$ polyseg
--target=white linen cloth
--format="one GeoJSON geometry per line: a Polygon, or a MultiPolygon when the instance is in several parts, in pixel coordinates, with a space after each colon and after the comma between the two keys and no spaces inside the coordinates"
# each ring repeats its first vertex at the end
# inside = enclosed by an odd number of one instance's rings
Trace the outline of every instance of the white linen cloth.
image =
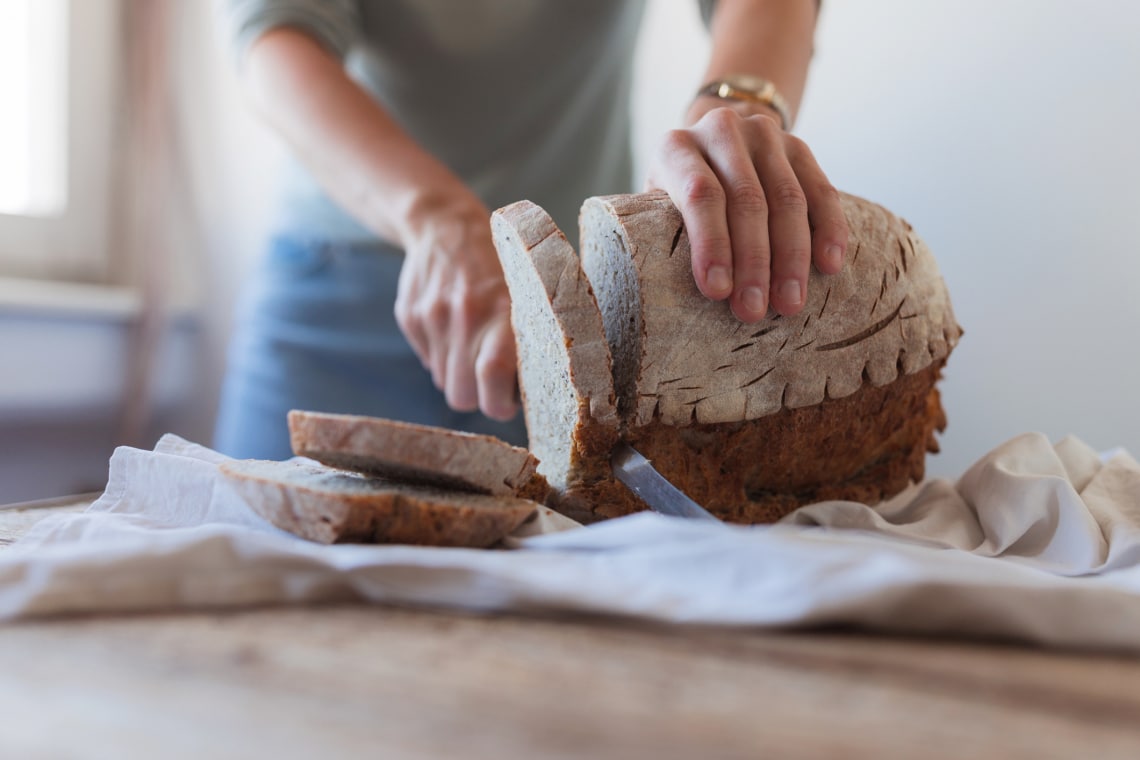
{"type": "Polygon", "coordinates": [[[1140,465],[1124,451],[1102,457],[1072,437],[1052,446],[1042,435],[1028,434],[1011,440],[980,460],[956,482],[930,480],[873,509],[850,502],[829,502],[806,507],[775,526],[743,527],[641,514],[569,531],[554,518],[531,529],[545,534],[511,540],[514,551],[490,551],[399,546],[315,545],[278,530],[251,511],[217,474],[223,456],[169,435],[151,452],[121,447],[112,457],[107,492],[85,513],[50,517],[0,556],[0,620],[55,613],[215,607],[353,599],[493,611],[546,611],[596,613],[678,623],[763,627],[840,624],[894,632],[997,636],[1051,645],[1140,650],[1140,465]]]}

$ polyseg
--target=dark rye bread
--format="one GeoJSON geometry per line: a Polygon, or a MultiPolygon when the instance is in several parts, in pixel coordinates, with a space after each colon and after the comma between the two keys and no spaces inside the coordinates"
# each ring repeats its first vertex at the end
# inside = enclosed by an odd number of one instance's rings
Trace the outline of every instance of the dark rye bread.
{"type": "Polygon", "coordinates": [[[236,460],[219,465],[221,473],[252,509],[279,528],[304,538],[324,544],[353,542],[483,548],[497,543],[530,517],[539,506],[534,502],[509,496],[492,496],[389,481],[298,461],[236,460]]]}
{"type": "Polygon", "coordinates": [[[542,502],[548,495],[549,485],[537,471],[538,461],[529,451],[509,444],[495,437],[373,417],[294,410],[288,416],[291,444],[295,454],[316,460],[330,466],[399,481],[495,495],[511,495],[542,502]]]}
{"type": "MultiPolygon", "coordinates": [[[[938,449],[933,435],[946,421],[935,385],[947,357],[961,334],[932,254],[906,223],[875,204],[845,194],[842,199],[852,234],[844,272],[829,277],[812,270],[807,306],[794,318],[771,316],[757,324],[741,324],[723,302],[709,301],[698,292],[692,280],[689,244],[679,212],[663,193],[589,198],[581,214],[582,266],[599,305],[611,354],[619,418],[618,435],[643,452],[663,475],[719,517],[743,523],[773,521],[802,505],[823,499],[851,499],[873,504],[922,478],[926,451],[938,449]]],[[[611,478],[597,476],[609,457],[600,453],[593,462],[577,462],[577,471],[593,474],[587,483],[571,474],[564,489],[592,508],[594,518],[615,516],[645,508],[639,499],[611,478]]],[[[520,361],[526,361],[530,336],[520,333],[520,361]]],[[[571,379],[594,370],[571,362],[571,379]]],[[[568,329],[567,344],[572,346],[580,336],[568,329]]],[[[508,275],[513,299],[522,296],[508,275]]],[[[520,258],[503,256],[505,269],[520,258]]],[[[599,421],[580,424],[578,435],[599,421]]]]}

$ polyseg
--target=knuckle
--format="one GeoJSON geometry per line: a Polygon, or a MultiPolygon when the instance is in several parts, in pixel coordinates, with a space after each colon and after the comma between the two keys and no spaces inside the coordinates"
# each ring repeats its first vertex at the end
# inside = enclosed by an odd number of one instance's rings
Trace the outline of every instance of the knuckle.
{"type": "Polygon", "coordinates": [[[469,288],[462,286],[457,286],[451,290],[446,299],[449,311],[457,318],[462,318],[471,311],[477,300],[474,294],[469,288]]]}
{"type": "Polygon", "coordinates": [[[468,333],[486,322],[488,311],[488,298],[468,288],[453,294],[450,300],[450,313],[452,322],[464,332],[468,333]]]}
{"type": "Polygon", "coordinates": [[[771,261],[771,253],[765,245],[754,244],[745,246],[740,244],[733,249],[733,266],[741,271],[737,281],[742,281],[756,275],[766,273],[771,261]]]}
{"type": "Polygon", "coordinates": [[[785,136],[786,134],[778,123],[772,118],[765,115],[756,114],[748,117],[747,121],[757,133],[767,138],[785,136]]]}
{"type": "Polygon", "coordinates": [[[755,179],[740,179],[732,182],[729,194],[729,201],[732,205],[740,210],[756,214],[764,214],[767,210],[768,202],[762,186],[755,179]]]}
{"type": "Polygon", "coordinates": [[[841,216],[833,223],[833,233],[839,241],[845,243],[849,238],[851,233],[845,217],[841,216]]]}
{"type": "Polygon", "coordinates": [[[667,132],[663,139],[661,144],[663,153],[667,155],[689,151],[694,147],[694,139],[692,135],[688,130],[682,129],[675,129],[667,132]]]}
{"type": "Polygon", "coordinates": [[[807,212],[807,202],[805,193],[799,182],[793,179],[777,181],[770,190],[770,201],[774,207],[784,211],[795,212],[807,212]]]}
{"type": "Polygon", "coordinates": [[[798,270],[801,275],[810,267],[811,253],[810,247],[802,245],[795,245],[788,248],[785,253],[792,266],[798,270]]]}
{"type": "Polygon", "coordinates": [[[815,185],[813,192],[817,202],[831,206],[830,210],[825,208],[821,215],[826,220],[824,224],[834,236],[846,239],[849,231],[846,216],[842,207],[842,197],[838,189],[825,179],[815,185]]]}
{"type": "Polygon", "coordinates": [[[516,371],[516,364],[511,353],[504,350],[497,350],[482,353],[477,359],[475,365],[475,373],[481,385],[496,383],[513,376],[516,371]]]}
{"type": "Polygon", "coordinates": [[[700,267],[716,264],[731,264],[733,252],[731,238],[721,235],[713,235],[694,241],[692,253],[694,260],[700,267]]]}
{"type": "Polygon", "coordinates": [[[712,176],[705,174],[694,174],[685,180],[682,190],[682,197],[686,205],[701,208],[714,207],[725,204],[725,192],[720,183],[712,176]]]}
{"type": "Polygon", "coordinates": [[[433,299],[425,303],[421,304],[417,311],[419,312],[419,321],[437,328],[445,326],[450,322],[451,308],[448,302],[442,299],[433,299]]]}
{"type": "Polygon", "coordinates": [[[811,249],[810,240],[798,240],[784,241],[778,245],[773,246],[772,257],[772,268],[774,272],[778,270],[788,275],[803,276],[811,265],[811,249]]]}
{"type": "Polygon", "coordinates": [[[792,134],[785,134],[785,149],[790,158],[797,159],[812,156],[811,151],[807,144],[800,138],[792,134]]]}
{"type": "Polygon", "coordinates": [[[825,179],[819,182],[815,187],[815,194],[821,199],[827,202],[832,202],[836,204],[840,203],[840,194],[837,188],[825,179]]]}
{"type": "Polygon", "coordinates": [[[740,120],[740,116],[733,109],[722,106],[709,110],[703,118],[715,129],[722,130],[733,128],[740,120]]]}

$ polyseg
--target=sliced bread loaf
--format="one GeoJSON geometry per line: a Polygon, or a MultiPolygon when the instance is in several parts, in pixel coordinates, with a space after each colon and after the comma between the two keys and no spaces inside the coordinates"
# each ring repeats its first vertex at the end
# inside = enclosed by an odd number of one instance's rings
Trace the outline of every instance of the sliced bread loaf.
{"type": "Polygon", "coordinates": [[[530,517],[539,506],[534,502],[509,496],[495,496],[446,490],[434,487],[394,482],[298,461],[236,460],[219,465],[221,473],[250,507],[278,527],[306,539],[327,544],[343,542],[408,544],[483,548],[497,543],[530,517]]]}
{"type": "Polygon", "coordinates": [[[495,437],[373,417],[294,410],[287,415],[293,453],[339,468],[400,481],[495,495],[513,495],[541,502],[547,497],[549,487],[544,477],[536,472],[538,461],[528,450],[513,446],[495,437]]]}
{"type": "MultiPolygon", "coordinates": [[[[946,425],[935,384],[945,361],[961,334],[933,256],[905,222],[875,204],[847,195],[842,198],[852,236],[844,272],[829,277],[812,270],[807,307],[793,319],[774,315],[755,325],[740,323],[725,303],[706,300],[693,284],[689,245],[679,213],[664,193],[592,198],[582,207],[582,263],[563,242],[558,256],[575,278],[583,268],[596,295],[612,360],[618,412],[618,434],[645,454],[657,469],[691,497],[722,518],[742,522],[772,521],[806,503],[823,499],[853,499],[873,504],[923,476],[926,450],[937,450],[933,433],[946,425]]],[[[645,508],[635,496],[598,475],[608,463],[608,451],[563,471],[557,459],[546,473],[556,490],[576,491],[578,505],[589,505],[598,518],[645,508]],[[581,472],[592,473],[588,484],[577,476],[581,472]]],[[[543,336],[516,326],[527,411],[540,400],[529,391],[553,364],[534,349],[543,336]]],[[[526,278],[509,274],[527,261],[502,250],[519,217],[498,212],[496,239],[515,301],[534,297],[526,278]]],[[[596,372],[599,365],[583,365],[564,348],[556,350],[568,381],[546,391],[541,402],[589,391],[574,379],[596,372]]],[[[581,319],[560,323],[563,339],[546,347],[595,341],[594,323],[581,319]]],[[[577,430],[613,426],[610,416],[578,420],[577,430]]],[[[539,221],[543,236],[561,238],[547,218],[539,221]]],[[[569,436],[556,425],[544,435],[569,436]]],[[[539,218],[535,207],[527,207],[528,219],[539,218]]],[[[544,309],[560,320],[559,309],[544,309]]]]}

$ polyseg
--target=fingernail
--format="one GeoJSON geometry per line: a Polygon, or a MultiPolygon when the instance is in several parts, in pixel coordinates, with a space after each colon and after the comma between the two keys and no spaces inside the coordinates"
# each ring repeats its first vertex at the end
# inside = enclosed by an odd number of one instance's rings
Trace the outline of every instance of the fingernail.
{"type": "Polygon", "coordinates": [[[824,252],[825,257],[830,265],[836,268],[842,266],[843,255],[840,247],[833,244],[827,247],[824,252]]]}
{"type": "Polygon", "coordinates": [[[709,289],[718,292],[730,290],[732,286],[732,281],[730,273],[727,268],[720,266],[713,266],[708,269],[706,275],[706,279],[709,289]]]}
{"type": "Polygon", "coordinates": [[[744,289],[741,295],[741,302],[747,310],[755,314],[763,314],[766,309],[765,298],[764,293],[761,288],[753,286],[744,289]]]}
{"type": "Polygon", "coordinates": [[[779,292],[781,299],[786,306],[798,306],[802,304],[801,288],[800,283],[795,280],[785,280],[780,286],[779,292]]]}
{"type": "Polygon", "coordinates": [[[487,412],[487,416],[499,421],[508,421],[514,417],[516,410],[513,406],[503,404],[487,412]]]}

